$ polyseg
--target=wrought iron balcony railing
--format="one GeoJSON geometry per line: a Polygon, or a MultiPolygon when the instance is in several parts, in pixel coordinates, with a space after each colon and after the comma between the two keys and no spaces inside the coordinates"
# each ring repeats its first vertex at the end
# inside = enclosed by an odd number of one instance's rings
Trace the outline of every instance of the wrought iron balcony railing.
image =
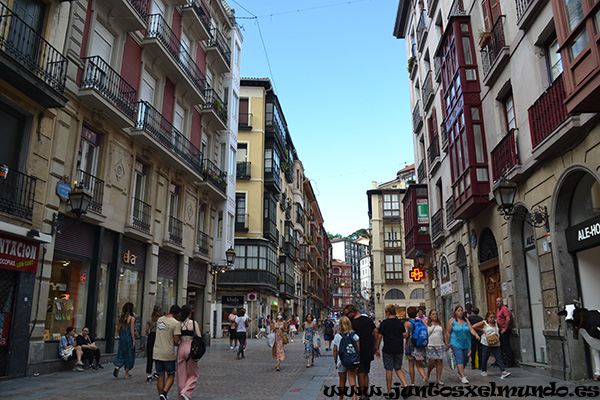
{"type": "Polygon", "coordinates": [[[423,123],[420,105],[420,101],[418,99],[413,109],[412,115],[413,129],[414,133],[418,133],[419,130],[423,123]]]}
{"type": "Polygon", "coordinates": [[[181,7],[191,7],[194,11],[205,28],[210,33],[210,12],[203,0],[190,0],[187,4],[181,7]]]}
{"type": "Polygon", "coordinates": [[[172,216],[169,216],[168,223],[168,233],[169,241],[174,243],[180,245],[182,244],[183,222],[180,220],[172,216]]]}
{"type": "Polygon", "coordinates": [[[518,164],[518,155],[515,138],[516,129],[511,129],[508,133],[491,152],[492,159],[493,177],[494,181],[496,181],[502,177],[505,172],[509,170],[514,166],[518,164]]]}
{"type": "Polygon", "coordinates": [[[431,71],[430,69],[427,73],[426,77],[423,82],[422,89],[421,89],[424,108],[427,109],[427,106],[434,95],[432,84],[431,75],[431,71]]]}
{"type": "Polygon", "coordinates": [[[463,0],[454,0],[452,4],[451,8],[449,12],[448,19],[452,18],[453,17],[463,16],[467,15],[467,14],[464,7],[463,0]]]}
{"type": "Polygon", "coordinates": [[[144,101],[138,102],[138,114],[136,124],[136,129],[142,129],[149,133],[163,145],[167,149],[174,153],[186,164],[201,175],[203,171],[202,166],[202,153],[161,114],[148,103],[144,101]]]}
{"type": "Polygon", "coordinates": [[[434,57],[434,77],[437,82],[439,82],[440,78],[441,66],[441,62],[440,57],[434,57]]]}
{"type": "Polygon", "coordinates": [[[434,240],[443,234],[444,230],[443,229],[443,220],[442,213],[443,209],[441,208],[432,216],[431,220],[431,224],[432,240],[434,240]]]}
{"type": "Polygon", "coordinates": [[[450,197],[446,202],[446,226],[448,227],[455,221],[454,214],[454,202],[452,197],[450,197]]]}
{"type": "Polygon", "coordinates": [[[442,149],[444,150],[447,148],[448,144],[448,137],[447,135],[445,123],[442,123],[440,126],[440,132],[442,143],[442,149]]]}
{"type": "Polygon", "coordinates": [[[147,21],[148,17],[149,4],[149,0],[128,0],[129,2],[144,21],[147,21]]]}
{"type": "Polygon", "coordinates": [[[21,66],[59,93],[64,95],[68,60],[38,33],[8,7],[0,1],[0,49],[21,66]]]}
{"type": "Polygon", "coordinates": [[[209,253],[209,236],[201,231],[199,229],[197,232],[196,245],[196,247],[197,251],[205,255],[209,253]]]}
{"type": "Polygon", "coordinates": [[[206,79],[204,75],[188,52],[183,48],[181,43],[178,38],[160,14],[153,14],[149,16],[149,25],[146,34],[146,38],[157,38],[163,45],[175,61],[181,68],[199,91],[204,94],[206,86],[206,79]]]}
{"type": "Polygon", "coordinates": [[[216,114],[224,125],[227,126],[227,119],[228,109],[227,105],[218,95],[215,90],[209,87],[205,91],[204,93],[206,101],[204,105],[204,109],[212,109],[216,114]]]}
{"type": "Polygon", "coordinates": [[[132,211],[132,223],[133,227],[146,232],[150,232],[151,209],[150,205],[137,198],[133,198],[132,211]]]}
{"type": "Polygon", "coordinates": [[[90,57],[83,58],[84,63],[84,74],[82,78],[80,87],[83,89],[91,88],[95,90],[122,112],[133,120],[135,117],[135,103],[137,99],[137,91],[130,85],[113,69],[99,56],[90,57]]]}
{"type": "Polygon", "coordinates": [[[425,33],[427,30],[426,13],[425,9],[423,9],[419,18],[416,29],[417,41],[419,48],[421,48],[422,44],[423,37],[425,33]]]}
{"type": "Polygon", "coordinates": [[[428,162],[430,173],[433,168],[433,167],[439,160],[440,154],[438,136],[436,136],[438,135],[434,136],[427,150],[428,156],[428,162]]]}
{"type": "Polygon", "coordinates": [[[485,48],[481,50],[482,62],[482,68],[484,76],[487,76],[492,68],[502,49],[506,46],[506,42],[503,27],[505,16],[500,16],[494,25],[491,32],[492,36],[485,48]]]}
{"type": "Polygon", "coordinates": [[[212,36],[208,44],[210,46],[216,46],[218,50],[225,60],[228,66],[230,65],[231,57],[231,51],[229,45],[227,41],[221,32],[218,29],[214,28],[210,31],[212,36]]]}
{"type": "Polygon", "coordinates": [[[14,170],[9,170],[5,178],[0,178],[0,211],[21,218],[31,221],[33,212],[36,187],[37,179],[21,172],[14,170]]]}
{"type": "Polygon", "coordinates": [[[417,169],[417,175],[418,183],[427,183],[426,181],[425,166],[425,162],[426,161],[422,160],[417,169]]]}
{"type": "Polygon", "coordinates": [[[104,181],[82,170],[78,170],[77,175],[77,181],[81,183],[86,189],[92,193],[92,199],[89,206],[89,209],[98,213],[102,213],[103,197],[104,181]]]}
{"type": "Polygon", "coordinates": [[[533,149],[537,146],[557,128],[561,124],[569,117],[564,101],[566,96],[562,73],[552,84],[535,102],[528,110],[532,144],[533,149]]]}
{"type": "Polygon", "coordinates": [[[529,8],[530,4],[534,2],[534,0],[515,0],[516,6],[517,17],[517,21],[520,21],[521,17],[524,15],[528,8],[529,8]]]}
{"type": "Polygon", "coordinates": [[[226,173],[219,169],[212,161],[208,160],[204,160],[204,167],[203,174],[206,179],[217,187],[221,192],[225,193],[226,189],[226,173]]]}
{"type": "Polygon", "coordinates": [[[237,179],[248,180],[251,178],[251,162],[237,162],[236,167],[236,175],[237,179]]]}

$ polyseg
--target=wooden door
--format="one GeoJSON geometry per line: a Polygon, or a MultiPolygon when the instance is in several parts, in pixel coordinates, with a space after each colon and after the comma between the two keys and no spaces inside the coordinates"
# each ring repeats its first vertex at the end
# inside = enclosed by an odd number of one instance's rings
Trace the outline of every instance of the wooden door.
{"type": "MultiPolygon", "coordinates": [[[[484,277],[486,295],[488,311],[496,311],[496,306],[495,301],[498,297],[502,297],[502,293],[500,273],[498,265],[494,267],[490,268],[483,271],[484,277]]],[[[481,312],[481,315],[485,315],[485,313],[481,312]]]]}

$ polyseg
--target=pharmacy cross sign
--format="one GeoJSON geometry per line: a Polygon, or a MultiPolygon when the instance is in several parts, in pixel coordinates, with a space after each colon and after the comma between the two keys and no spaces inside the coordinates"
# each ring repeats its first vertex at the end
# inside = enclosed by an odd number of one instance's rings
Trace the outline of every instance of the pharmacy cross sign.
{"type": "Polygon", "coordinates": [[[410,272],[410,277],[416,282],[420,282],[424,276],[424,273],[422,269],[418,267],[413,267],[410,272]]]}

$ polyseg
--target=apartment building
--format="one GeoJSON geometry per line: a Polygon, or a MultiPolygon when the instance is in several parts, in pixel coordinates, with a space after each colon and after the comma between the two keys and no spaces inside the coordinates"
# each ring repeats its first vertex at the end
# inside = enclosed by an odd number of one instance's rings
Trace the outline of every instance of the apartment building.
{"type": "MultiPolygon", "coordinates": [[[[24,299],[31,306],[21,322],[5,317],[3,335],[13,338],[12,328],[33,327],[13,343],[24,348],[7,355],[8,374],[42,372],[59,367],[57,345],[67,326],[88,327],[103,353],[113,353],[119,336],[114,325],[124,303],[133,302],[139,322],[135,337],[142,338],[141,327],[157,304],[166,312],[172,304],[192,304],[204,333],[210,330],[210,266],[225,263],[225,251],[233,246],[233,221],[235,213],[235,189],[234,162],[237,149],[237,108],[242,37],[232,11],[225,1],[141,2],[103,0],[95,2],[12,2],[12,6],[3,5],[3,14],[12,20],[3,40],[3,109],[11,123],[10,148],[3,148],[1,163],[9,167],[2,184],[2,238],[29,248],[28,270],[6,278],[23,289],[7,309],[24,299]],[[75,213],[75,193],[83,190],[91,195],[86,214],[75,213]]],[[[8,289],[0,291],[0,296],[15,296],[8,289]]]]}
{"type": "Polygon", "coordinates": [[[430,242],[423,235],[420,245],[425,253],[425,268],[433,268],[434,278],[427,283],[426,294],[448,319],[454,306],[471,302],[483,311],[494,310],[496,297],[503,297],[512,314],[511,342],[517,362],[523,367],[542,367],[550,376],[578,379],[589,377],[594,361],[585,357],[585,344],[574,339],[557,313],[566,305],[577,301],[587,308],[597,309],[599,276],[592,260],[600,254],[597,236],[586,234],[600,219],[600,158],[595,155],[600,143],[598,92],[600,61],[598,54],[598,11],[592,2],[555,0],[551,2],[519,0],[511,3],[488,0],[479,2],[430,0],[426,2],[400,1],[394,31],[396,37],[405,39],[409,78],[418,186],[404,210],[416,210],[420,202],[427,201],[430,217],[427,224],[430,242]]]}
{"type": "Polygon", "coordinates": [[[355,295],[352,302],[358,307],[360,300],[361,281],[360,278],[360,262],[361,258],[368,254],[369,248],[368,239],[364,238],[359,238],[358,240],[338,239],[334,239],[331,241],[332,245],[332,254],[333,258],[352,266],[352,291],[355,295]]]}
{"type": "Polygon", "coordinates": [[[332,270],[331,274],[332,284],[332,305],[331,310],[332,312],[341,313],[348,304],[352,304],[353,297],[352,288],[352,266],[350,265],[334,259],[332,263],[332,270]]]}
{"type": "Polygon", "coordinates": [[[412,272],[415,265],[409,256],[407,243],[405,237],[405,218],[402,202],[408,187],[413,186],[402,178],[414,176],[414,164],[398,172],[396,179],[378,185],[373,181],[373,188],[367,191],[369,223],[371,228],[372,279],[373,283],[372,295],[374,304],[375,319],[385,319],[385,306],[394,304],[397,308],[399,316],[406,318],[406,309],[410,306],[425,306],[424,289],[424,277],[417,274],[414,278],[412,272]]]}

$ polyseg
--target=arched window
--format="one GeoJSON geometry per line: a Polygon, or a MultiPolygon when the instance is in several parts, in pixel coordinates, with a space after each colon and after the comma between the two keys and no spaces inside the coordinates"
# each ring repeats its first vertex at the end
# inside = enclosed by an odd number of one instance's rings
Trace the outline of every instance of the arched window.
{"type": "Polygon", "coordinates": [[[410,299],[424,299],[424,289],[420,288],[421,289],[415,289],[411,292],[410,297],[410,299]]]}
{"type": "Polygon", "coordinates": [[[397,289],[390,289],[385,295],[385,299],[405,299],[405,295],[404,294],[401,290],[397,289]]]}

